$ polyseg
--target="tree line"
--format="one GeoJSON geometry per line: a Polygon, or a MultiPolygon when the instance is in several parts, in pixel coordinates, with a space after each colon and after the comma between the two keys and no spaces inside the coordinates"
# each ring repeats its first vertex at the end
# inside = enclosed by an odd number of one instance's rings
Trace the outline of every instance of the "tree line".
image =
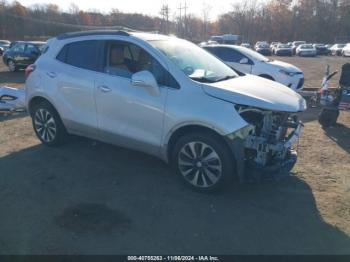
{"type": "Polygon", "coordinates": [[[176,35],[197,42],[207,40],[211,35],[232,34],[241,35],[243,41],[254,43],[259,40],[288,42],[286,41],[300,40],[329,43],[336,42],[350,42],[350,0],[269,0],[265,1],[251,0],[244,0],[236,4],[232,4],[230,9],[213,19],[210,13],[211,5],[204,2],[201,8],[201,15],[195,15],[189,10],[183,14],[176,10],[171,10],[166,4],[159,8],[159,16],[152,16],[134,13],[124,13],[116,8],[107,13],[103,13],[98,10],[82,11],[75,4],[71,4],[68,11],[63,11],[55,4],[36,4],[29,7],[25,7],[16,1],[9,2],[5,0],[0,0],[0,39],[20,40],[29,39],[39,40],[48,38],[64,32],[93,29],[110,29],[122,27],[145,31],[151,31],[176,35]]]}

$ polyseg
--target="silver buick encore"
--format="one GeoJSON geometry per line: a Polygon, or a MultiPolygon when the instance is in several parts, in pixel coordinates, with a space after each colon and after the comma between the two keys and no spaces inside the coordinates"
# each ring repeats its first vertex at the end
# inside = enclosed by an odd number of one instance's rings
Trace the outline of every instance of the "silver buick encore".
{"type": "Polygon", "coordinates": [[[154,34],[119,31],[88,31],[62,34],[48,41],[40,58],[26,69],[26,105],[31,116],[35,133],[42,142],[49,146],[57,146],[64,142],[68,134],[79,135],[144,152],[158,157],[172,165],[181,179],[192,188],[202,191],[214,191],[221,188],[234,178],[241,182],[272,174],[289,173],[296,161],[296,154],[293,147],[299,136],[303,125],[297,118],[298,113],[306,109],[305,99],[287,87],[272,81],[251,75],[238,76],[233,70],[211,54],[190,42],[173,37],[154,34]]]}

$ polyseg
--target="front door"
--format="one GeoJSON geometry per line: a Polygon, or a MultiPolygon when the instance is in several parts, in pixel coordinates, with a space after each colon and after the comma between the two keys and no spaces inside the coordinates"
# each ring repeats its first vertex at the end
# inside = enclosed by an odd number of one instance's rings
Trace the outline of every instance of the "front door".
{"type": "Polygon", "coordinates": [[[163,133],[163,120],[168,89],[163,84],[162,80],[166,71],[162,65],[147,52],[135,44],[119,41],[106,41],[105,46],[105,60],[104,73],[97,78],[95,84],[95,94],[98,124],[102,140],[130,148],[147,152],[153,154],[158,154],[163,133]],[[152,94],[142,87],[137,87],[131,84],[131,80],[132,74],[145,70],[150,71],[154,76],[160,86],[160,91],[159,95],[152,94]]]}
{"type": "Polygon", "coordinates": [[[231,48],[220,48],[219,55],[229,66],[242,73],[246,74],[250,74],[252,71],[252,61],[244,55],[236,50],[235,50],[231,48]]]}

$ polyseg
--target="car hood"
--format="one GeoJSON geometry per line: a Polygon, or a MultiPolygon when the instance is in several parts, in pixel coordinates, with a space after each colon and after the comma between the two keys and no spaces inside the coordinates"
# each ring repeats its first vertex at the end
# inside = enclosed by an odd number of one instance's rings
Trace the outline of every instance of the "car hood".
{"type": "Polygon", "coordinates": [[[280,67],[278,68],[283,69],[289,72],[295,73],[299,72],[303,72],[299,68],[295,66],[285,62],[274,60],[273,61],[267,62],[267,64],[272,65],[276,67],[280,67]]]}
{"type": "Polygon", "coordinates": [[[276,82],[252,75],[248,75],[240,77],[229,80],[216,83],[204,84],[202,86],[205,93],[211,96],[236,104],[250,106],[273,111],[286,112],[298,112],[306,110],[306,102],[301,96],[292,90],[285,86],[276,82]]]}

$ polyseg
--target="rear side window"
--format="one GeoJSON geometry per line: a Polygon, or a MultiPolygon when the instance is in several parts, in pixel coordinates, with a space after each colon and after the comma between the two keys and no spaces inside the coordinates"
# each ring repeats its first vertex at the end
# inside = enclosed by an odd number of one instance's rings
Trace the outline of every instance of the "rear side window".
{"type": "Polygon", "coordinates": [[[101,55],[101,41],[92,40],[90,41],[81,41],[72,43],[65,45],[56,58],[60,61],[67,64],[77,67],[90,70],[97,71],[101,71],[102,58],[101,55]]]}

